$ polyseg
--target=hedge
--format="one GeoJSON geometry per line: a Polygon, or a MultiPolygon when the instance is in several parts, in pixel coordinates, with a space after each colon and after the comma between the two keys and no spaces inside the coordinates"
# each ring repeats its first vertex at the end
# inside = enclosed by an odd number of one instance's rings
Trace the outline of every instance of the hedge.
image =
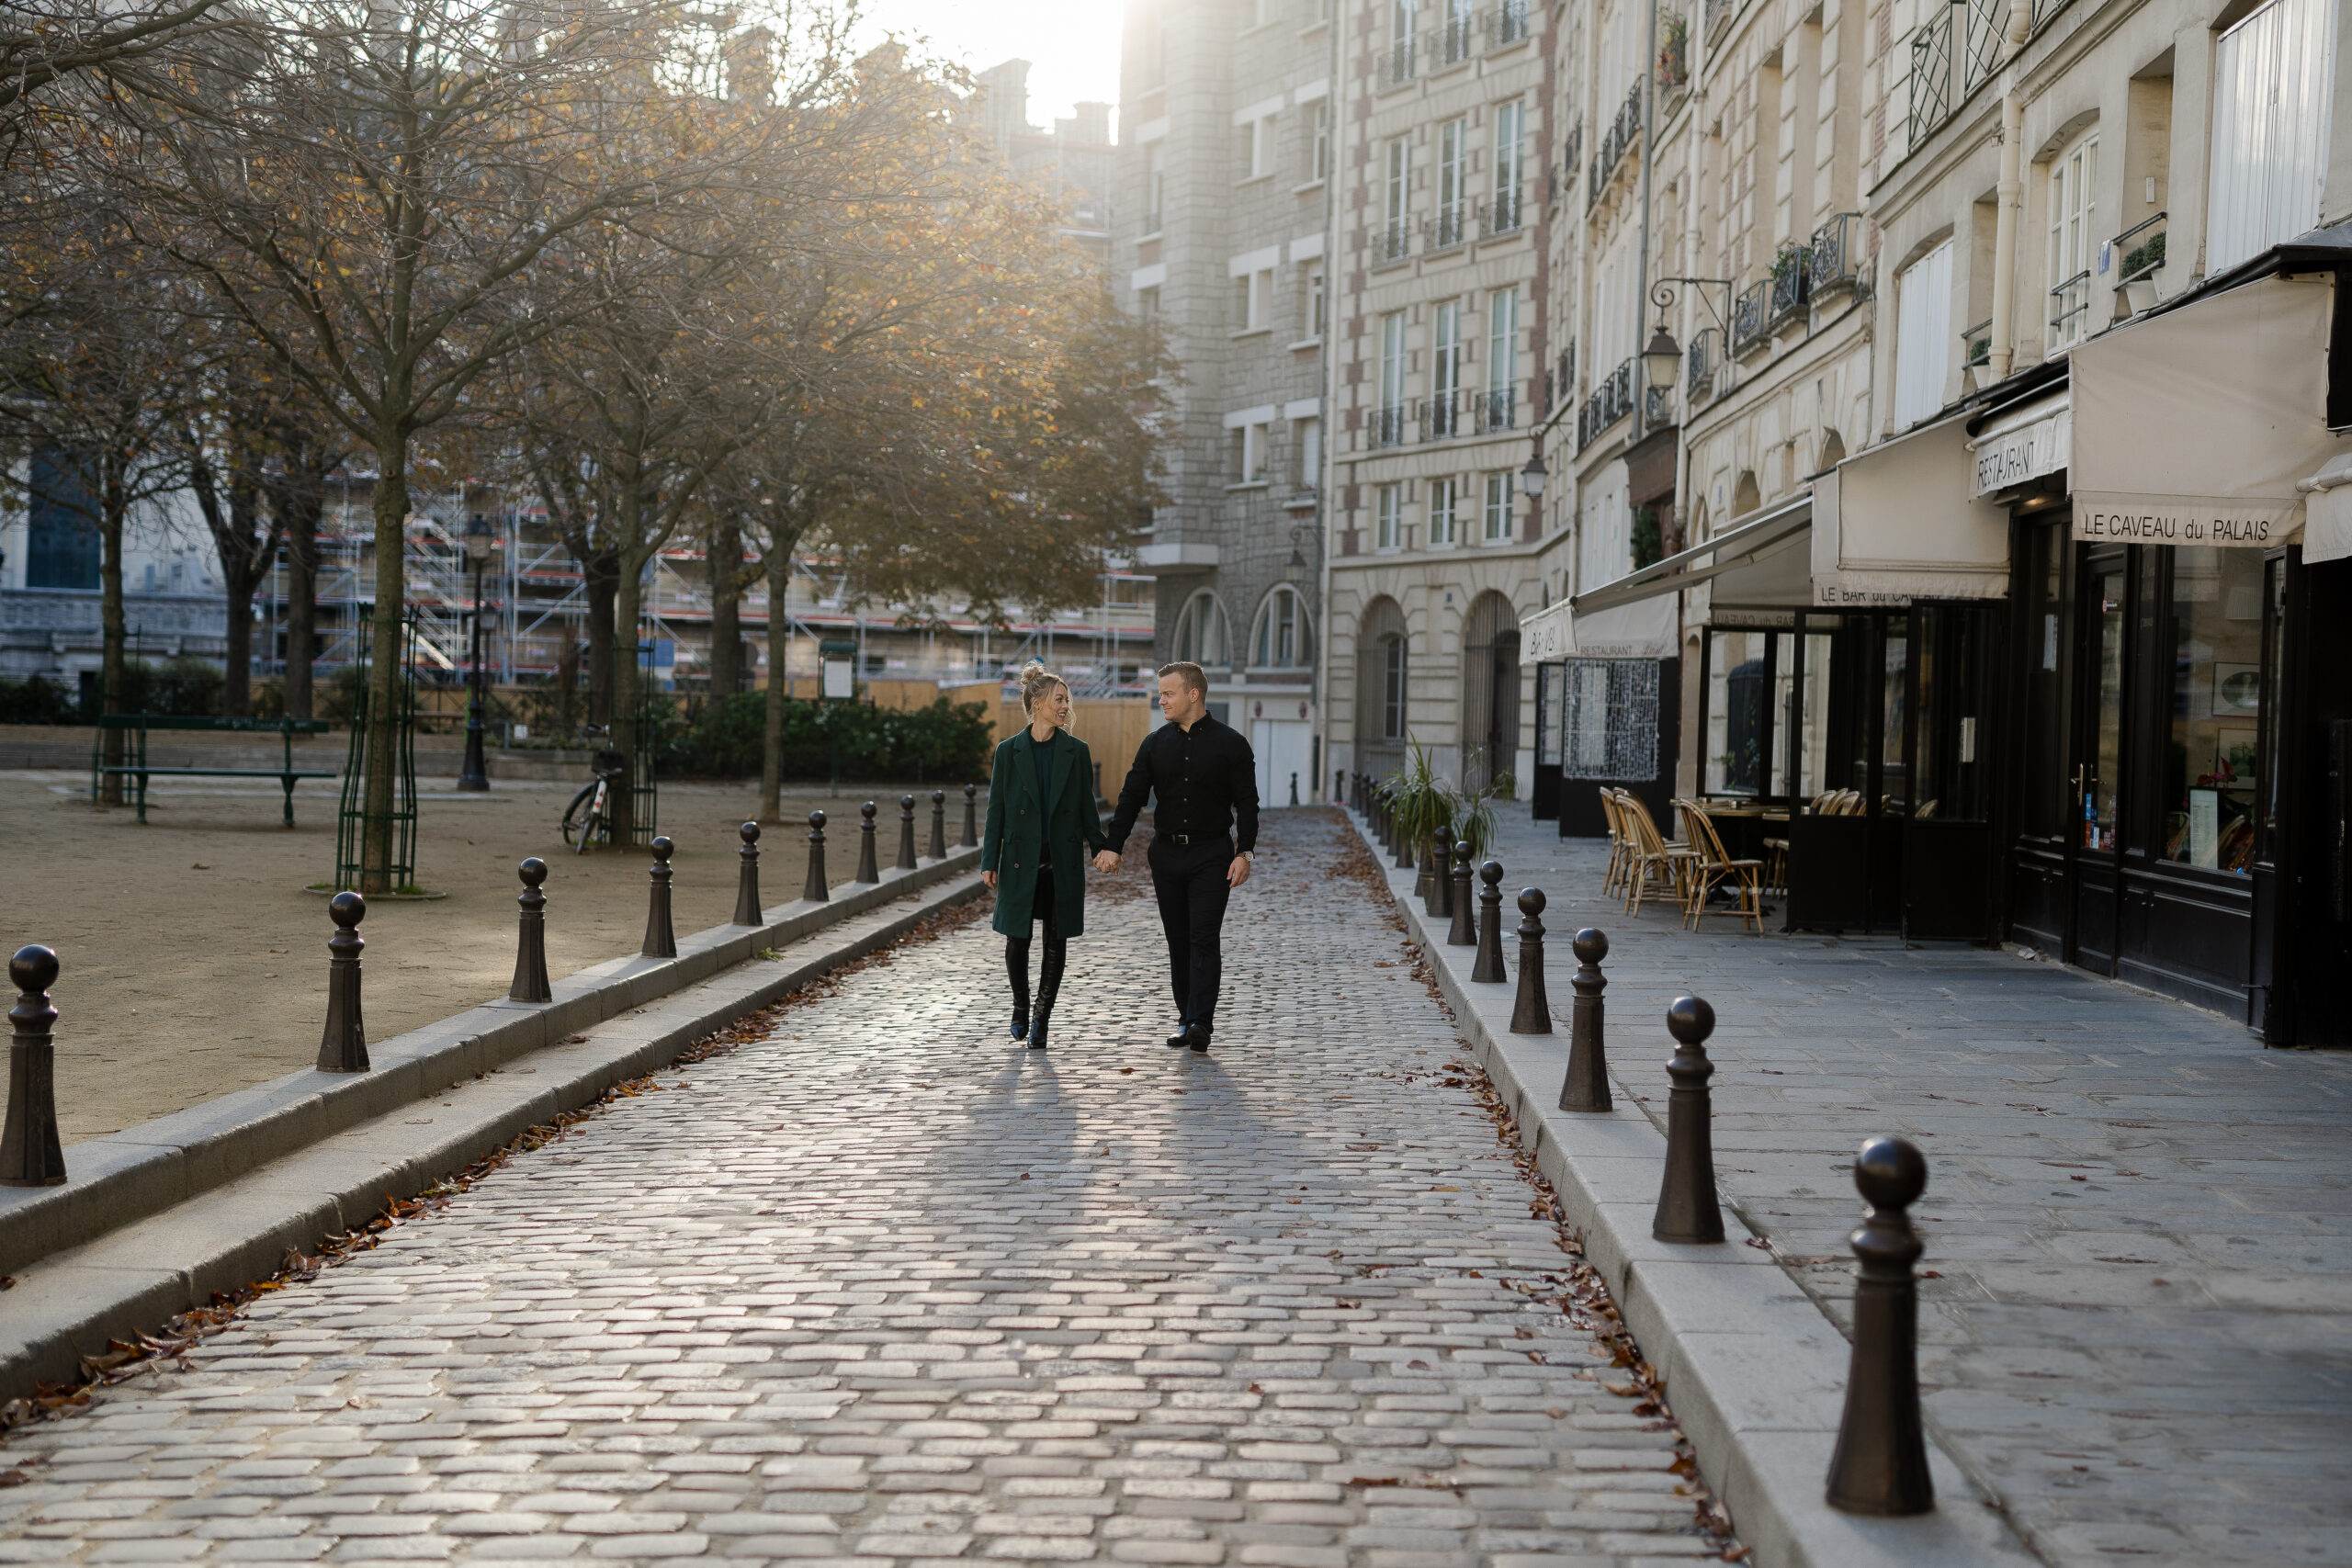
{"type": "MultiPolygon", "coordinates": [[[[993,740],[988,704],[952,704],[943,696],[925,709],[884,709],[865,702],[831,702],[786,698],[784,706],[782,776],[787,779],[826,778],[837,770],[843,778],[916,780],[943,784],[984,781],[993,740]]],[[[672,704],[660,721],[656,769],[662,776],[740,779],[761,773],[767,694],[756,691],[731,694],[688,713],[672,704]]]]}

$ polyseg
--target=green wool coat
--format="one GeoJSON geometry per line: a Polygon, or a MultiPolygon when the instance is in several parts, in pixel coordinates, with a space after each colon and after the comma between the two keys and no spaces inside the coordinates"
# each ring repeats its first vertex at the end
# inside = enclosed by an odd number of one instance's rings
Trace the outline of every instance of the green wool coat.
{"type": "Polygon", "coordinates": [[[1083,742],[1065,731],[1057,745],[1052,783],[1053,807],[1049,820],[1037,794],[1034,739],[1025,726],[995,750],[984,835],[982,868],[999,873],[993,928],[1004,935],[1025,939],[1032,934],[1033,907],[1039,865],[1049,865],[1054,877],[1055,912],[1059,935],[1065,939],[1082,935],[1087,850],[1109,848],[1096,806],[1091,753],[1083,742]]]}

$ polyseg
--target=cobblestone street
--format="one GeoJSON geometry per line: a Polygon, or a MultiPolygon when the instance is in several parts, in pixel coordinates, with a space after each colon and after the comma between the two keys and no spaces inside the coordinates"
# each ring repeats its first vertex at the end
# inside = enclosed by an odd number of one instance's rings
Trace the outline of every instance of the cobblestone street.
{"type": "Polygon", "coordinates": [[[1327,813],[1272,813],[1255,882],[1234,900],[1217,1049],[1205,1058],[1160,1047],[1172,1021],[1158,922],[1135,855],[1089,911],[1046,1055],[1007,1043],[1001,941],[978,922],[856,974],[736,1052],[673,1072],[312,1280],[270,1294],[184,1362],[96,1393],[86,1412],[17,1431],[1,1451],[0,1561],[834,1560],[869,1564],[937,1558],[1396,1567],[1627,1563],[1715,1554],[1668,1421],[1554,1301],[1572,1261],[1454,1061],[1453,1029],[1408,962],[1382,897],[1347,872],[1348,839],[1327,813]]]}

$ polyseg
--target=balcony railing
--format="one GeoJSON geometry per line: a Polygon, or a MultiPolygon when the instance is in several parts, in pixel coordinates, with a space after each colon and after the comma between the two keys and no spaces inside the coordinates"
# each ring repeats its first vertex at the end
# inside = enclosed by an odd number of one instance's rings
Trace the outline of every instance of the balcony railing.
{"type": "Polygon", "coordinates": [[[1416,63],[1416,40],[1411,38],[1396,39],[1382,58],[1382,85],[1389,88],[1409,84],[1414,78],[1416,63]]]}
{"type": "Polygon", "coordinates": [[[1769,327],[1804,312],[1809,306],[1811,270],[1809,247],[1786,246],[1776,257],[1770,278],[1769,327]]]}
{"type": "Polygon", "coordinates": [[[1741,355],[1765,339],[1768,332],[1772,285],[1769,278],[1758,282],[1738,295],[1734,302],[1731,342],[1732,353],[1736,355],[1741,355]]]}
{"type": "Polygon", "coordinates": [[[1588,207],[1595,203],[1640,132],[1642,83],[1635,82],[1594,152],[1589,179],[1588,207]]]}
{"type": "Polygon", "coordinates": [[[1634,361],[1628,358],[1595,387],[1578,412],[1578,449],[1590,445],[1634,409],[1634,361]]]}
{"type": "Polygon", "coordinates": [[[1917,148],[1951,112],[1952,42],[1951,6],[1933,6],[1929,19],[1917,28],[1913,37],[1909,83],[1909,144],[1917,148]]]}
{"type": "Polygon", "coordinates": [[[1470,214],[1465,204],[1458,201],[1441,208],[1433,219],[1424,223],[1425,246],[1430,251],[1445,250],[1466,243],[1470,214]]]}
{"type": "Polygon", "coordinates": [[[2063,7],[2067,0],[2033,0],[2031,10],[2031,27],[2037,29],[2051,17],[2063,7]]]}
{"type": "Polygon", "coordinates": [[[1979,367],[1988,365],[1991,319],[1987,319],[1964,329],[1962,334],[1963,353],[1963,367],[1979,367]]]}
{"type": "Polygon", "coordinates": [[[1403,445],[1408,441],[1412,411],[1408,405],[1398,404],[1376,409],[1371,412],[1371,446],[1375,448],[1392,447],[1403,445]]]}
{"type": "Polygon", "coordinates": [[[1423,438],[1429,440],[1449,439],[1462,434],[1463,408],[1467,400],[1465,393],[1458,388],[1442,391],[1434,395],[1422,405],[1422,423],[1423,438]]]}
{"type": "Polygon", "coordinates": [[[1480,214],[1483,237],[1493,238],[1518,232],[1522,227],[1522,206],[1518,189],[1514,186],[1495,192],[1489,200],[1481,205],[1480,214]]]}
{"type": "Polygon", "coordinates": [[[1397,263],[1408,259],[1409,253],[1409,231],[1406,220],[1400,218],[1390,220],[1374,239],[1374,265],[1397,263]]]}
{"type": "Polygon", "coordinates": [[[1686,352],[1685,394],[1694,405],[1713,396],[1721,352],[1721,333],[1716,327],[1707,327],[1695,333],[1686,352]]]}
{"type": "Polygon", "coordinates": [[[1447,17],[1438,30],[1434,42],[1440,67],[1452,66],[1468,61],[1473,51],[1474,22],[1466,9],[1447,17]]]}
{"type": "Polygon", "coordinates": [[[2086,268],[2050,288],[2050,345],[2052,351],[2075,344],[2088,335],[2093,325],[2088,315],[2092,299],[2091,271],[2086,268]]]}
{"type": "Polygon", "coordinates": [[[1479,391],[1473,396],[1471,411],[1472,427],[1476,433],[1486,434],[1509,431],[1515,428],[1517,409],[1515,386],[1479,391]]]}
{"type": "Polygon", "coordinates": [[[2157,303],[2154,275],[2165,265],[2168,227],[2167,213],[2161,211],[2121,233],[2109,243],[2109,249],[2117,255],[2115,286],[2125,293],[2127,309],[2135,315],[2157,303]]]}
{"type": "Polygon", "coordinates": [[[1672,14],[1664,20],[1656,67],[1657,85],[1662,93],[1675,92],[1686,86],[1689,80],[1689,39],[1687,23],[1679,14],[1672,14]]]}
{"type": "Polygon", "coordinates": [[[2008,7],[2007,0],[1964,0],[1966,14],[1964,96],[1988,79],[1999,63],[2008,7]]]}
{"type": "Polygon", "coordinates": [[[1857,213],[1837,213],[1815,231],[1810,247],[1810,290],[1815,299],[1835,288],[1856,288],[1861,286],[1862,253],[1866,231],[1861,216],[1857,213]]]}
{"type": "Polygon", "coordinates": [[[1727,25],[1738,9],[1738,0],[1704,0],[1703,25],[1709,42],[1714,41],[1723,28],[1727,25]]]}
{"type": "Polygon", "coordinates": [[[1505,48],[1526,39],[1531,34],[1530,9],[1528,0],[1504,0],[1486,14],[1488,46],[1494,49],[1505,48]]]}

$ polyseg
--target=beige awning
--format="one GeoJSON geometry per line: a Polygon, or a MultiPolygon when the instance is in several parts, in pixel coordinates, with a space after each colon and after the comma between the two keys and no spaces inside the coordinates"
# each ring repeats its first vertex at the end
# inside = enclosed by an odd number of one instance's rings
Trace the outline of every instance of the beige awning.
{"type": "Polygon", "coordinates": [[[2350,447],[2325,427],[2327,351],[2335,307],[2333,277],[2274,276],[2118,329],[2072,350],[2074,537],[2083,540],[2266,547],[2285,542],[2301,524],[2303,495],[2297,487],[2350,447]]]}
{"type": "Polygon", "coordinates": [[[1802,542],[1811,513],[1812,495],[1804,492],[1746,516],[1706,541],[1600,587],[1547,607],[1521,622],[1522,659],[1581,657],[1670,657],[1676,652],[1679,618],[1674,595],[1740,572],[1802,542]]]}
{"type": "Polygon", "coordinates": [[[2001,598],[2008,585],[2008,513],[1977,494],[1966,415],[1960,413],[1864,450],[1817,480],[1810,566],[1814,603],[1824,606],[1908,604],[1916,599],[2001,598]]]}

